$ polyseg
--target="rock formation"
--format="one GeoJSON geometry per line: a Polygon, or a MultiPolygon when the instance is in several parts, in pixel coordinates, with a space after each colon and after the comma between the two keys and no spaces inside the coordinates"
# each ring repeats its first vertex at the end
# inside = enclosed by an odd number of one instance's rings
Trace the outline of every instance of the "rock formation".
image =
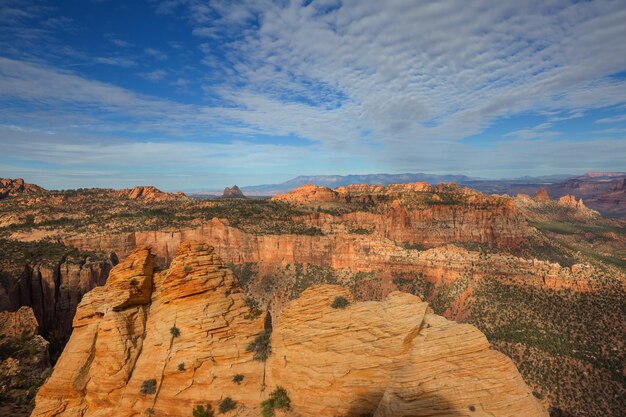
{"type": "Polygon", "coordinates": [[[0,312],[0,335],[7,337],[19,337],[23,335],[32,336],[36,335],[38,332],[38,323],[32,309],[29,307],[24,306],[13,312],[0,312]]]}
{"type": "Polygon", "coordinates": [[[558,199],[558,204],[578,209],[584,209],[588,208],[584,205],[582,197],[578,200],[577,201],[576,197],[570,194],[566,194],[568,195],[563,196],[558,199]]]}
{"type": "Polygon", "coordinates": [[[37,387],[41,384],[48,373],[50,365],[48,351],[48,342],[41,336],[37,334],[38,325],[33,312],[29,307],[22,307],[18,310],[13,312],[0,312],[0,415],[20,417],[27,415],[32,407],[29,403],[33,398],[37,387]]]}
{"type": "Polygon", "coordinates": [[[246,198],[242,191],[241,191],[237,185],[234,185],[232,188],[228,187],[225,188],[223,192],[222,198],[246,198]]]}
{"type": "Polygon", "coordinates": [[[159,202],[166,201],[181,199],[187,199],[188,197],[184,194],[179,192],[174,194],[164,192],[160,190],[153,186],[136,186],[135,188],[129,189],[120,190],[119,192],[124,195],[133,200],[138,200],[159,202]]]}
{"type": "Polygon", "coordinates": [[[332,189],[310,185],[306,185],[286,194],[276,195],[271,199],[292,204],[332,209],[330,214],[322,211],[299,219],[327,233],[335,230],[337,225],[351,225],[353,230],[368,230],[397,242],[417,243],[432,246],[452,242],[469,241],[504,246],[516,246],[528,236],[530,231],[521,215],[517,212],[511,199],[498,196],[488,196],[473,190],[452,184],[440,184],[435,187],[423,182],[405,184],[394,184],[387,186],[365,185],[353,185],[332,189]]]}
{"type": "Polygon", "coordinates": [[[92,289],[105,283],[113,263],[111,260],[101,261],[93,261],[89,259],[76,259],[69,257],[64,257],[55,263],[43,262],[25,265],[21,274],[14,280],[5,281],[0,289],[0,308],[7,310],[16,310],[21,306],[27,306],[32,308],[42,334],[47,336],[52,332],[68,335],[71,331],[72,318],[83,295],[92,289]]]}
{"type": "Polygon", "coordinates": [[[231,271],[224,266],[211,247],[196,243],[182,243],[168,270],[158,272],[153,269],[153,256],[147,248],[139,248],[112,270],[107,284],[88,293],[78,307],[71,339],[58,362],[52,375],[38,392],[33,416],[188,416],[195,406],[210,404],[214,410],[228,397],[235,402],[237,416],[258,416],[260,403],[278,386],[286,388],[294,416],[347,416],[450,415],[547,416],[507,357],[490,349],[486,338],[472,326],[455,324],[433,314],[427,304],[414,296],[398,292],[392,293],[382,302],[352,302],[348,292],[339,286],[312,287],[287,306],[274,325],[246,303],[246,298],[231,271]],[[272,353],[266,363],[253,358],[264,351],[272,353]],[[344,297],[343,303],[336,303],[337,297],[344,297]]]}
{"type": "Polygon", "coordinates": [[[32,184],[25,183],[22,178],[13,179],[5,178],[0,178],[0,199],[21,194],[26,194],[38,192],[45,191],[42,187],[32,184]]]}
{"type": "Polygon", "coordinates": [[[552,201],[547,191],[544,187],[542,187],[535,193],[533,197],[535,201],[545,202],[550,201],[552,201]]]}

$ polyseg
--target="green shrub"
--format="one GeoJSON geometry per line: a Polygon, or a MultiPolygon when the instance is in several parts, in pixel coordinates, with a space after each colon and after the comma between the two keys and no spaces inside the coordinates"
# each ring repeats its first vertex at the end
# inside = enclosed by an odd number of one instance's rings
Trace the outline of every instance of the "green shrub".
{"type": "Polygon", "coordinates": [[[265,330],[256,337],[254,341],[249,344],[246,349],[247,352],[254,352],[253,359],[259,361],[266,361],[271,354],[271,330],[265,330]]]}
{"type": "Polygon", "coordinates": [[[229,397],[225,397],[221,402],[219,406],[219,412],[221,413],[225,413],[236,408],[236,404],[238,403],[231,398],[229,397]]]}
{"type": "Polygon", "coordinates": [[[175,326],[174,325],[171,329],[170,327],[170,333],[172,336],[173,337],[179,337],[180,335],[180,329],[175,326]]]}
{"type": "Polygon", "coordinates": [[[185,364],[181,362],[182,363],[179,363],[177,367],[178,371],[185,371],[185,364]]]}
{"type": "Polygon", "coordinates": [[[203,405],[199,405],[194,408],[192,413],[193,417],[213,417],[214,413],[210,404],[207,404],[206,409],[203,405]]]}
{"type": "Polygon", "coordinates": [[[243,317],[249,320],[253,320],[257,318],[262,314],[262,310],[259,307],[259,306],[258,302],[251,297],[246,297],[245,302],[246,305],[250,308],[250,312],[243,317]]]}
{"type": "Polygon", "coordinates": [[[187,273],[191,272],[192,268],[191,266],[187,265],[185,265],[184,268],[183,267],[185,273],[187,273]]]}
{"type": "Polygon", "coordinates": [[[156,386],[157,382],[156,379],[150,379],[148,380],[144,380],[140,389],[141,394],[147,395],[150,394],[155,394],[156,392],[156,386]]]}
{"type": "Polygon", "coordinates": [[[339,309],[343,309],[347,307],[350,303],[345,297],[341,296],[336,296],[331,306],[332,308],[339,309]]]}
{"type": "Polygon", "coordinates": [[[244,379],[244,375],[242,374],[237,374],[233,376],[233,382],[237,384],[238,386],[244,379]]]}
{"type": "Polygon", "coordinates": [[[285,410],[290,410],[290,400],[288,396],[287,391],[279,386],[270,394],[268,399],[261,402],[260,409],[261,407],[261,413],[263,417],[274,417],[274,410],[278,409],[285,410]]]}

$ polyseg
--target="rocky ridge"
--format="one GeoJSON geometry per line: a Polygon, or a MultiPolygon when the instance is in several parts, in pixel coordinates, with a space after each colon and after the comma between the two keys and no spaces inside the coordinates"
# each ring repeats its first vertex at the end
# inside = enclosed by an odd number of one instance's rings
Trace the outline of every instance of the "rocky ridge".
{"type": "Polygon", "coordinates": [[[184,199],[188,198],[183,192],[171,193],[166,193],[153,186],[137,186],[131,189],[127,189],[119,190],[118,193],[126,196],[132,200],[141,200],[155,202],[159,202],[184,199]]]}
{"type": "Polygon", "coordinates": [[[498,196],[488,196],[476,191],[453,184],[441,184],[434,186],[424,182],[404,184],[392,184],[387,186],[367,185],[352,185],[333,189],[306,185],[288,193],[274,196],[273,201],[284,201],[290,204],[318,207],[318,212],[297,219],[311,226],[319,228],[325,233],[333,232],[338,226],[364,233],[373,233],[398,242],[416,243],[431,246],[458,241],[468,241],[492,244],[503,247],[516,246],[530,234],[530,230],[511,199],[498,196]]]}
{"type": "Polygon", "coordinates": [[[396,292],[390,294],[381,302],[351,302],[350,293],[338,286],[311,287],[298,299],[288,304],[274,325],[248,304],[237,280],[210,247],[197,243],[182,243],[168,271],[154,271],[153,256],[147,248],[139,248],[112,270],[107,284],[88,293],[78,307],[72,336],[52,375],[39,391],[33,416],[131,416],[146,415],[183,416],[199,405],[217,407],[228,398],[235,402],[233,415],[258,416],[260,403],[278,386],[284,387],[290,399],[290,414],[302,416],[360,416],[368,413],[377,417],[434,413],[444,415],[547,416],[507,357],[490,349],[486,338],[472,326],[455,324],[433,314],[427,303],[412,295],[396,292]],[[254,360],[249,344],[270,331],[271,357],[265,362],[254,360]],[[340,309],[330,306],[342,296],[345,301],[340,309]]]}

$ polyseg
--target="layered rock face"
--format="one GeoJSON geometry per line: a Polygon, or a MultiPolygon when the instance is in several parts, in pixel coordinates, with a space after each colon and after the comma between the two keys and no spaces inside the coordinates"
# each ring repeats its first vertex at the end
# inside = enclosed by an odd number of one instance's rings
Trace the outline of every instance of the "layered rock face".
{"type": "Polygon", "coordinates": [[[26,183],[23,179],[19,178],[15,179],[5,178],[0,178],[0,199],[25,193],[33,193],[41,191],[44,191],[44,189],[34,184],[30,184],[26,183]]]}
{"type": "Polygon", "coordinates": [[[381,236],[398,242],[417,243],[432,246],[458,241],[469,241],[504,246],[515,246],[531,233],[522,216],[516,210],[512,200],[497,196],[487,196],[476,191],[451,184],[441,184],[435,187],[427,183],[419,182],[408,184],[394,184],[387,186],[363,185],[353,185],[332,189],[310,185],[306,185],[286,194],[273,196],[273,200],[284,201],[289,203],[345,211],[345,214],[316,213],[300,220],[327,233],[344,228],[373,232],[381,236]]]}
{"type": "Polygon", "coordinates": [[[466,274],[469,266],[473,273],[473,279],[480,279],[487,275],[499,277],[528,285],[544,286],[552,289],[569,288],[581,291],[588,291],[590,270],[566,268],[550,262],[523,259],[505,255],[492,256],[484,260],[479,253],[452,246],[421,251],[402,248],[387,239],[373,239],[368,235],[342,233],[326,236],[284,235],[257,235],[246,233],[218,219],[214,219],[200,228],[168,232],[136,232],[120,235],[87,237],[68,239],[66,244],[85,250],[97,251],[111,248],[123,259],[137,247],[150,246],[155,256],[155,263],[162,266],[169,264],[182,241],[189,240],[198,241],[212,246],[217,254],[227,263],[238,264],[254,263],[270,269],[291,264],[308,264],[328,266],[334,269],[349,269],[355,272],[384,271],[389,278],[394,274],[423,274],[429,282],[441,281],[451,282],[466,274]]]}
{"type": "Polygon", "coordinates": [[[154,271],[152,254],[145,248],[138,249],[112,271],[107,284],[88,293],[80,304],[75,317],[73,334],[52,375],[38,393],[33,416],[135,416],[142,415],[187,416],[195,406],[210,404],[215,409],[227,396],[236,402],[234,415],[259,416],[259,404],[279,385],[287,390],[294,416],[361,416],[436,415],[547,416],[507,357],[490,349],[486,338],[472,326],[455,324],[433,314],[427,304],[414,296],[397,292],[391,294],[382,302],[343,303],[340,308],[332,308],[337,297],[351,298],[347,291],[337,286],[312,287],[286,306],[272,330],[269,320],[249,306],[238,282],[210,247],[195,243],[182,243],[169,269],[161,272],[154,271]],[[266,362],[256,361],[247,347],[262,334],[270,331],[271,356],[266,362]]]}
{"type": "Polygon", "coordinates": [[[88,259],[81,260],[68,258],[64,258],[54,264],[47,263],[27,264],[19,278],[4,284],[8,286],[0,290],[0,308],[8,310],[15,310],[22,306],[31,307],[39,324],[41,333],[47,335],[53,332],[57,332],[61,335],[69,335],[72,328],[72,320],[77,307],[83,295],[95,287],[104,285],[112,267],[113,261],[92,261],[88,259]]]}

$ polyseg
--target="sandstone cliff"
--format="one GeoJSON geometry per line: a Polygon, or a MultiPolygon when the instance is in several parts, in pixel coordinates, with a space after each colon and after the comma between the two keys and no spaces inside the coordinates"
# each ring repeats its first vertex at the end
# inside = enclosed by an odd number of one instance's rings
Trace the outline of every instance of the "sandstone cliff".
{"type": "Polygon", "coordinates": [[[349,303],[350,294],[339,286],[312,287],[287,306],[275,324],[248,305],[237,280],[210,247],[195,243],[182,243],[168,271],[154,271],[152,254],[145,248],[137,249],[112,271],[106,285],[93,290],[85,296],[76,313],[73,334],[52,375],[38,393],[33,416],[187,416],[195,406],[210,404],[215,409],[229,398],[235,402],[235,415],[258,416],[260,403],[279,385],[287,390],[293,415],[304,416],[359,416],[436,415],[547,416],[507,357],[490,349],[486,339],[474,326],[456,324],[433,314],[427,304],[415,296],[397,292],[391,294],[382,302],[349,303]],[[262,344],[263,335],[270,341],[271,355],[266,362],[255,360],[249,343],[262,344]],[[345,297],[344,302],[334,308],[337,297],[345,297]]]}
{"type": "Polygon", "coordinates": [[[5,280],[0,288],[0,309],[15,310],[22,306],[27,306],[33,309],[40,331],[45,337],[55,332],[57,337],[65,338],[72,330],[72,318],[83,295],[92,289],[105,283],[113,264],[112,260],[75,259],[71,257],[63,257],[56,262],[46,262],[28,263],[23,266],[22,272],[13,279],[5,280]]]}
{"type": "Polygon", "coordinates": [[[454,242],[477,242],[505,247],[516,246],[529,236],[530,232],[523,217],[516,209],[511,199],[498,196],[488,196],[473,190],[452,184],[440,184],[436,187],[426,183],[419,182],[408,184],[394,184],[387,186],[365,185],[353,185],[332,189],[310,185],[306,185],[288,193],[274,196],[273,200],[320,208],[318,212],[297,219],[308,225],[319,228],[325,233],[350,230],[375,234],[395,241],[432,246],[454,242]]]}
{"type": "Polygon", "coordinates": [[[15,196],[21,194],[26,194],[38,192],[45,191],[42,187],[32,184],[25,183],[23,179],[19,178],[15,179],[4,178],[0,178],[0,199],[11,196],[15,196]]]}

